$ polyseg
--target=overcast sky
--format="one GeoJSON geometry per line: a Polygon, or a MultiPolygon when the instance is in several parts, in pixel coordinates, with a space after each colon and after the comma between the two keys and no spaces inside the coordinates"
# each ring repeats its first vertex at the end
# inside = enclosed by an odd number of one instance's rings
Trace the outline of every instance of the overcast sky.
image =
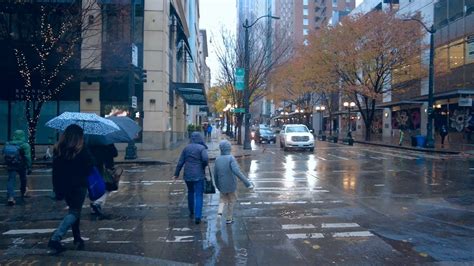
{"type": "MultiPolygon", "coordinates": [[[[200,29],[207,29],[209,55],[207,59],[207,64],[211,70],[211,85],[215,84],[216,80],[216,73],[219,67],[214,50],[217,38],[223,26],[227,31],[235,32],[236,28],[236,17],[237,13],[236,6],[236,0],[200,0],[200,16],[199,25],[200,29]]],[[[356,0],[356,5],[360,4],[364,0],[356,0]]]]}

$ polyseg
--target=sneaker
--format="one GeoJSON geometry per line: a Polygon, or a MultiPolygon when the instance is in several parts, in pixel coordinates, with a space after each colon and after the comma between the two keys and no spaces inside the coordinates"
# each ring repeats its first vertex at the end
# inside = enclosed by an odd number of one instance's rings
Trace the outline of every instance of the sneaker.
{"type": "Polygon", "coordinates": [[[58,254],[66,250],[66,248],[62,245],[60,241],[57,241],[50,239],[48,243],[48,247],[55,253],[53,254],[58,254]]]}
{"type": "Polygon", "coordinates": [[[195,220],[195,224],[200,224],[201,223],[201,219],[200,218],[196,218],[195,220]]]}
{"type": "Polygon", "coordinates": [[[227,219],[226,222],[226,224],[230,224],[234,223],[234,220],[232,219],[227,219]]]}
{"type": "Polygon", "coordinates": [[[190,219],[193,219],[194,217],[194,213],[190,213],[189,216],[190,219]]]}
{"type": "Polygon", "coordinates": [[[15,201],[13,197],[9,197],[7,203],[8,206],[14,206],[16,202],[15,201]]]}

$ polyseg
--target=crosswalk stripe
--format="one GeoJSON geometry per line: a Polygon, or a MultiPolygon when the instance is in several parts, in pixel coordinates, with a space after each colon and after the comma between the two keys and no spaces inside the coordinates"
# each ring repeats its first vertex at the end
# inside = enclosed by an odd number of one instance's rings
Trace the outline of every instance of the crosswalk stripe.
{"type": "Polygon", "coordinates": [[[286,234],[288,238],[293,240],[294,239],[315,239],[324,238],[324,235],[320,233],[300,233],[298,234],[286,234]]]}
{"type": "Polygon", "coordinates": [[[374,236],[373,234],[368,231],[356,231],[354,232],[342,232],[334,233],[331,235],[335,238],[339,238],[354,237],[367,237],[374,236]]]}
{"type": "Polygon", "coordinates": [[[1,234],[4,235],[18,235],[35,234],[40,234],[51,233],[55,231],[57,229],[11,229],[13,230],[9,230],[1,234]]]}
{"type": "Polygon", "coordinates": [[[356,223],[322,223],[321,226],[321,228],[347,228],[358,227],[360,226],[356,223]]]}
{"type": "Polygon", "coordinates": [[[317,228],[314,225],[310,224],[283,224],[281,225],[283,230],[287,230],[302,229],[312,229],[317,228]]]}

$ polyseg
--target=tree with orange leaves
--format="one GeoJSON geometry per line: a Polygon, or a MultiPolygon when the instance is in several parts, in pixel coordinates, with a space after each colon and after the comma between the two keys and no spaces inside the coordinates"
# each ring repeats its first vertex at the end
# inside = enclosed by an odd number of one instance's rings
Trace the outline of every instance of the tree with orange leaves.
{"type": "MultiPolygon", "coordinates": [[[[327,83],[337,84],[344,96],[355,103],[365,124],[365,139],[370,140],[371,129],[374,118],[376,102],[381,100],[384,95],[403,88],[391,86],[392,80],[392,75],[395,70],[418,64],[422,47],[421,42],[423,35],[419,25],[415,22],[409,22],[397,17],[393,14],[377,11],[348,17],[337,26],[321,30],[319,35],[313,37],[308,46],[310,52],[310,56],[305,56],[306,64],[318,64],[316,76],[320,79],[331,78],[327,83]]],[[[422,68],[410,67],[410,75],[414,78],[423,74],[422,68]]]]}

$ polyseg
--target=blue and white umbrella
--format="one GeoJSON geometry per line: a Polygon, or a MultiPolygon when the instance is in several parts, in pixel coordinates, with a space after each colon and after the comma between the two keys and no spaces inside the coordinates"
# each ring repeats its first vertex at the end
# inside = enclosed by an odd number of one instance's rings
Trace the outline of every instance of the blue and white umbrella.
{"type": "Polygon", "coordinates": [[[84,134],[97,135],[106,135],[121,129],[112,121],[99,116],[93,113],[66,112],[65,112],[60,115],[48,121],[45,125],[48,127],[62,131],[64,131],[68,126],[72,124],[76,124],[83,128],[84,134]]]}
{"type": "Polygon", "coordinates": [[[121,130],[110,133],[106,135],[93,135],[88,137],[88,143],[91,145],[106,145],[114,143],[127,143],[133,141],[137,137],[138,133],[142,130],[140,126],[138,126],[136,122],[128,117],[122,116],[112,116],[105,118],[112,121],[121,129],[121,130]]]}

